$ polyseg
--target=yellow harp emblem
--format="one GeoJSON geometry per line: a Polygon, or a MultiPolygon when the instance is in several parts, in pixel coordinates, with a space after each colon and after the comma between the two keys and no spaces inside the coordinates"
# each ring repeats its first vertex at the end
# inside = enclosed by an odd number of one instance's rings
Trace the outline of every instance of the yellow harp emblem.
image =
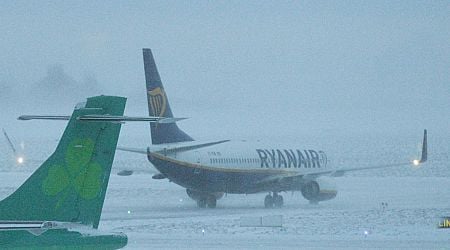
{"type": "Polygon", "coordinates": [[[166,111],[167,99],[164,90],[160,87],[158,87],[150,91],[148,91],[149,97],[149,104],[153,113],[154,116],[164,117],[165,111],[166,111]]]}

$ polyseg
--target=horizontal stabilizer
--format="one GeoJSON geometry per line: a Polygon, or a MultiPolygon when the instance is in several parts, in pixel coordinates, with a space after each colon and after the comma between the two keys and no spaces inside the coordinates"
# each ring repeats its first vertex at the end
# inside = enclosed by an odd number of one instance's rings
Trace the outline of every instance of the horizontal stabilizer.
{"type": "Polygon", "coordinates": [[[119,172],[118,171],[117,175],[122,176],[129,176],[133,174],[133,170],[123,170],[119,172]]]}
{"type": "Polygon", "coordinates": [[[39,229],[43,228],[44,221],[0,221],[0,230],[12,230],[31,229],[39,229]]]}
{"type": "Polygon", "coordinates": [[[219,141],[216,141],[204,143],[196,143],[188,145],[171,147],[165,147],[162,149],[158,151],[162,152],[164,151],[167,153],[174,153],[188,151],[197,149],[202,148],[209,147],[214,145],[221,144],[227,142],[229,142],[229,140],[223,140],[219,141]]]}
{"type": "Polygon", "coordinates": [[[174,123],[178,121],[186,119],[187,118],[174,118],[156,117],[152,116],[146,117],[142,117],[120,116],[98,115],[84,115],[86,116],[81,116],[77,118],[78,120],[87,121],[99,121],[120,122],[141,121],[145,122],[164,123],[174,123]]]}
{"type": "Polygon", "coordinates": [[[77,227],[81,227],[84,225],[73,223],[67,222],[45,221],[2,221],[4,220],[0,221],[0,231],[3,230],[25,230],[40,229],[45,230],[49,229],[64,228],[72,224],[79,226],[77,227]]]}
{"type": "Polygon", "coordinates": [[[117,150],[129,152],[143,154],[147,155],[147,151],[146,149],[132,148],[126,147],[122,147],[118,146],[117,149],[117,150]]]}
{"type": "MultiPolygon", "coordinates": [[[[155,117],[153,116],[143,117],[121,116],[103,115],[84,115],[76,118],[77,120],[86,121],[112,122],[124,122],[139,121],[164,124],[170,123],[174,123],[178,121],[186,119],[187,118],[177,118],[155,117]]],[[[18,117],[18,120],[69,120],[71,116],[65,116],[43,115],[23,115],[18,117]]]]}
{"type": "MultiPolygon", "coordinates": [[[[157,152],[161,152],[165,151],[167,153],[171,153],[187,151],[202,148],[211,146],[224,143],[230,141],[228,140],[219,140],[221,141],[216,141],[203,143],[195,142],[196,141],[184,143],[181,145],[177,143],[172,144],[164,144],[156,146],[154,144],[152,147],[152,151],[157,152]]],[[[125,147],[117,147],[117,150],[125,151],[135,153],[144,154],[148,155],[148,149],[133,148],[125,147]]]]}
{"type": "Polygon", "coordinates": [[[158,180],[167,178],[164,174],[160,173],[158,174],[156,174],[152,176],[152,179],[157,179],[158,180]]]}
{"type": "Polygon", "coordinates": [[[70,116],[64,116],[46,115],[23,115],[16,118],[19,120],[55,120],[69,120],[70,118],[70,116]]]}

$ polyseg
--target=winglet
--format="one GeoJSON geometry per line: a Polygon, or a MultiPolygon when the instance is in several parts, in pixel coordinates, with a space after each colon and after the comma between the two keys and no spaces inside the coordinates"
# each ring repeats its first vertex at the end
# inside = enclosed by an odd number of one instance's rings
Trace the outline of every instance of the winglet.
{"type": "Polygon", "coordinates": [[[421,158],[419,162],[419,163],[423,163],[427,161],[427,154],[428,156],[427,149],[427,131],[425,128],[424,133],[422,147],[422,151],[421,158]]]}

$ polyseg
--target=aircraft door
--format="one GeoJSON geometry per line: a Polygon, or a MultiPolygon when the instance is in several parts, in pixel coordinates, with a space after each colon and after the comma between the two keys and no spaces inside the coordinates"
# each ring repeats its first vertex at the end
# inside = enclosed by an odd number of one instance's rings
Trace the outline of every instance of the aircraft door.
{"type": "Polygon", "coordinates": [[[195,157],[195,161],[197,164],[201,164],[201,156],[199,151],[195,151],[195,155],[194,153],[195,157]]]}
{"type": "MultiPolygon", "coordinates": [[[[194,151],[194,162],[197,164],[201,164],[201,157],[199,152],[198,151],[194,151]]],[[[201,172],[200,168],[194,168],[194,174],[200,174],[201,172]]]]}

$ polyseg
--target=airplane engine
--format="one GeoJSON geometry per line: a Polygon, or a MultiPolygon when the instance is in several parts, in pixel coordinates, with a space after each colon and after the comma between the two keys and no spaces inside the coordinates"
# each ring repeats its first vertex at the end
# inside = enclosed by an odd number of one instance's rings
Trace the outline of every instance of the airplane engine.
{"type": "Polygon", "coordinates": [[[186,191],[189,197],[194,200],[197,200],[211,196],[214,196],[216,200],[217,200],[223,197],[224,195],[225,194],[220,192],[216,193],[211,193],[194,190],[190,189],[186,189],[186,191]]]}
{"type": "Polygon", "coordinates": [[[318,179],[308,181],[302,186],[301,191],[304,198],[308,200],[312,203],[316,203],[320,201],[330,200],[336,197],[337,191],[335,183],[330,178],[322,177],[316,178],[318,179]]]}

